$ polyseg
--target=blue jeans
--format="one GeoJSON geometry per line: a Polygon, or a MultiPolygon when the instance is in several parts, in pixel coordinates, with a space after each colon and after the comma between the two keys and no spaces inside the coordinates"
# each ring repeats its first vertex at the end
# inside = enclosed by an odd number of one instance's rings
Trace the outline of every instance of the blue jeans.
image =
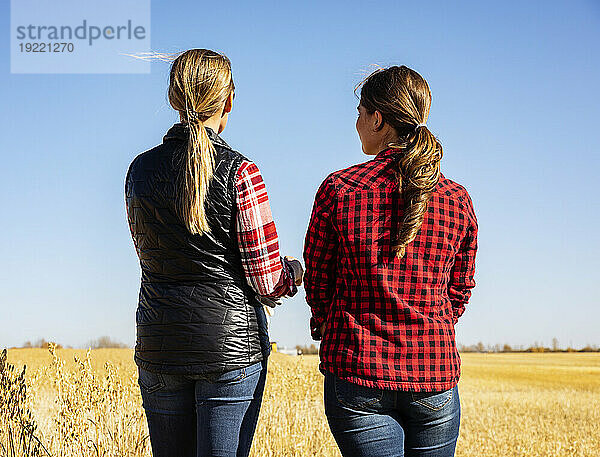
{"type": "Polygon", "coordinates": [[[331,431],[344,457],[453,457],[459,432],[460,418],[460,403],[457,386],[447,391],[434,393],[385,390],[365,387],[342,380],[330,373],[326,373],[324,390],[326,414],[331,431]]]}
{"type": "Polygon", "coordinates": [[[250,451],[260,409],[266,379],[267,359],[247,367],[215,375],[175,375],[155,373],[139,368],[139,383],[150,434],[153,457],[205,457],[247,457],[250,451]]]}

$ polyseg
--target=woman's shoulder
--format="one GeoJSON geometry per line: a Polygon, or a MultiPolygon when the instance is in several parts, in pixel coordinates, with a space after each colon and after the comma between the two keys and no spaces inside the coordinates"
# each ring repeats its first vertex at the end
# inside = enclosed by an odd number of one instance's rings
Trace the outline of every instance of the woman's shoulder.
{"type": "Polygon", "coordinates": [[[170,150],[169,146],[163,143],[153,147],[142,152],[137,154],[132,160],[129,165],[127,175],[129,176],[134,170],[139,169],[145,169],[150,168],[158,163],[165,153],[169,152],[170,150]]]}
{"type": "Polygon", "coordinates": [[[473,219],[475,219],[473,204],[471,197],[466,187],[451,179],[441,174],[438,184],[435,191],[440,198],[453,201],[460,207],[473,219]]]}
{"type": "Polygon", "coordinates": [[[212,137],[210,138],[217,152],[218,160],[228,162],[234,164],[235,173],[238,177],[249,164],[254,164],[254,162],[245,155],[233,148],[226,142],[221,137],[217,136],[215,141],[212,137]]]}
{"type": "Polygon", "coordinates": [[[447,177],[441,172],[439,181],[436,190],[438,192],[448,196],[452,196],[460,199],[461,200],[470,199],[470,195],[466,188],[466,187],[451,179],[447,177]]]}
{"type": "Polygon", "coordinates": [[[369,160],[340,169],[329,173],[323,181],[322,185],[331,184],[337,191],[342,193],[347,191],[365,189],[380,185],[386,185],[392,171],[387,169],[385,163],[372,160],[369,160]]]}

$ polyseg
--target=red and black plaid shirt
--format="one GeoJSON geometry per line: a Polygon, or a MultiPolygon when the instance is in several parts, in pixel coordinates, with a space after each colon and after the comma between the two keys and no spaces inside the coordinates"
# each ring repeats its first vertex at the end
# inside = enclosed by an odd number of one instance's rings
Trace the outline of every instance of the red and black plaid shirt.
{"type": "Polygon", "coordinates": [[[396,176],[397,151],[389,149],[379,153],[373,160],[330,174],[322,184],[317,192],[304,247],[306,297],[312,311],[311,332],[314,339],[321,339],[320,325],[326,323],[320,351],[321,368],[349,381],[369,387],[398,390],[421,391],[440,391],[452,388],[460,377],[460,359],[455,342],[454,325],[462,314],[475,284],[473,279],[477,244],[477,222],[469,195],[463,187],[442,176],[429,202],[422,226],[415,240],[407,246],[403,259],[396,258],[392,248],[403,212],[403,203],[396,176]]]}

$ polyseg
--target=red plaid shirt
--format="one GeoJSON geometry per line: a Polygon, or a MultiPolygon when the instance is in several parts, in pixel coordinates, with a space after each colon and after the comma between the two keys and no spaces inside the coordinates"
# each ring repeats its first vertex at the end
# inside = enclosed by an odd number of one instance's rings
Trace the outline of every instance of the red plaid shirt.
{"type": "Polygon", "coordinates": [[[266,188],[258,167],[253,162],[244,161],[238,170],[236,178],[237,234],[243,266],[247,280],[252,287],[259,295],[273,297],[290,296],[296,294],[297,288],[294,283],[293,271],[280,256],[278,237],[270,206],[266,188]]]}
{"type": "Polygon", "coordinates": [[[333,173],[326,178],[317,192],[305,242],[304,255],[306,270],[304,279],[307,301],[312,311],[311,332],[314,339],[321,339],[319,327],[326,322],[320,350],[321,368],[349,381],[369,387],[397,390],[422,391],[440,391],[452,388],[460,377],[460,359],[455,342],[454,325],[462,314],[475,284],[473,279],[477,244],[477,222],[469,195],[463,187],[442,176],[429,202],[422,226],[415,240],[407,246],[406,255],[398,260],[391,249],[401,220],[403,204],[395,173],[397,154],[392,148],[379,153],[373,160],[333,173]]]}

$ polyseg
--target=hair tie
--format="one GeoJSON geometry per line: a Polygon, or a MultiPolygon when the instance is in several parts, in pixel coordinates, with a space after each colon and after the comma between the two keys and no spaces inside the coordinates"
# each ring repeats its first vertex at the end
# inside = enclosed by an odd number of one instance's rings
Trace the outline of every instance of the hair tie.
{"type": "Polygon", "coordinates": [[[425,127],[427,127],[426,123],[419,123],[419,124],[415,126],[415,130],[422,126],[425,127]]]}
{"type": "Polygon", "coordinates": [[[193,121],[195,121],[199,119],[200,118],[200,114],[197,112],[193,110],[188,110],[187,114],[188,120],[193,121]]]}

